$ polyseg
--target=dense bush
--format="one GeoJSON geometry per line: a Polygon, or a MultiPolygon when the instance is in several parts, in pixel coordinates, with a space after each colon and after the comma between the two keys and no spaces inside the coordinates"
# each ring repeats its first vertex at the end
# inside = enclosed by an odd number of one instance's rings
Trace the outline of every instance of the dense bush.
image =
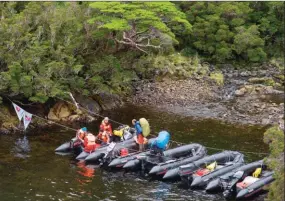
{"type": "Polygon", "coordinates": [[[273,201],[283,201],[284,199],[284,170],[285,172],[284,165],[284,132],[277,126],[269,128],[265,133],[264,136],[264,142],[268,144],[270,149],[270,154],[266,161],[268,165],[274,172],[274,176],[275,180],[270,186],[269,190],[270,190],[269,194],[268,199],[273,201]]]}
{"type": "Polygon", "coordinates": [[[161,2],[10,2],[0,2],[0,36],[0,94],[6,94],[28,99],[33,102],[45,102],[51,97],[59,96],[64,97],[69,91],[89,95],[97,94],[99,92],[126,93],[130,91],[131,82],[137,78],[144,69],[136,69],[143,63],[149,62],[148,68],[161,69],[169,62],[170,70],[177,70],[182,77],[186,77],[193,73],[204,74],[208,73],[207,69],[200,65],[199,58],[215,63],[232,62],[249,62],[257,63],[265,61],[271,61],[275,63],[283,55],[282,42],[284,35],[282,22],[284,2],[183,2],[177,3],[161,2]],[[177,53],[181,51],[181,56],[177,53]]]}

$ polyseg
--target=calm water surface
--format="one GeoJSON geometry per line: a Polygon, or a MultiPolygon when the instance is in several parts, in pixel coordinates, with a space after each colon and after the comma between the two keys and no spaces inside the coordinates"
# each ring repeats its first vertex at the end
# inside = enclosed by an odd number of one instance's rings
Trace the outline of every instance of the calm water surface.
{"type": "MultiPolygon", "coordinates": [[[[178,186],[180,182],[170,183],[154,180],[151,181],[138,173],[126,173],[122,171],[116,172],[108,172],[95,166],[87,165],[74,160],[74,156],[70,155],[62,156],[54,154],[54,149],[61,144],[74,136],[74,132],[56,130],[37,133],[29,133],[25,135],[10,135],[0,136],[0,201],[49,200],[107,200],[105,201],[118,200],[122,201],[129,200],[170,200],[217,201],[225,200],[220,194],[212,195],[207,194],[203,191],[193,191],[178,186]]],[[[227,150],[240,150],[254,152],[268,152],[268,147],[263,142],[262,138],[265,128],[256,126],[248,126],[233,124],[226,124],[219,121],[209,120],[196,120],[189,117],[183,117],[176,115],[162,112],[152,109],[147,109],[140,107],[131,107],[127,107],[107,112],[106,115],[120,122],[129,124],[133,118],[137,118],[144,117],[149,119],[153,133],[166,129],[171,132],[173,140],[186,143],[197,142],[209,147],[215,147],[227,150]]],[[[262,155],[246,154],[246,161],[248,162],[262,158],[262,155]]],[[[87,127],[96,134],[96,132],[99,121],[87,127]]],[[[258,201],[263,200],[263,195],[251,200],[258,201]]],[[[217,152],[217,150],[208,150],[209,154],[217,152]]]]}

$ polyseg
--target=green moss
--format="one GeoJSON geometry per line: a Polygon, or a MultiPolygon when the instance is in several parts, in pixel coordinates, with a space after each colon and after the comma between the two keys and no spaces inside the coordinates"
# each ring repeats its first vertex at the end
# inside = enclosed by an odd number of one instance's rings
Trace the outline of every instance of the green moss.
{"type": "Polygon", "coordinates": [[[285,78],[284,80],[285,76],[283,75],[276,75],[275,77],[283,82],[284,82],[285,78]]]}
{"type": "Polygon", "coordinates": [[[7,107],[3,105],[1,105],[0,110],[0,127],[2,127],[8,129],[13,127],[19,123],[18,118],[16,116],[12,116],[9,111],[8,107],[7,107]]]}
{"type": "Polygon", "coordinates": [[[219,86],[220,84],[220,86],[224,84],[224,77],[222,73],[223,72],[217,71],[215,72],[214,72],[210,74],[210,78],[215,81],[219,86]]]}
{"type": "Polygon", "coordinates": [[[145,57],[141,58],[134,66],[143,74],[145,78],[155,77],[156,81],[161,79],[157,77],[169,77],[175,79],[183,79],[191,77],[198,74],[204,76],[208,75],[209,69],[207,64],[202,64],[200,59],[198,55],[192,57],[188,57],[184,56],[179,53],[168,55],[155,55],[157,56],[152,55],[145,57]]]}
{"type": "Polygon", "coordinates": [[[280,70],[284,70],[284,59],[282,58],[274,58],[270,60],[270,64],[274,65],[276,67],[280,70]]]}
{"type": "Polygon", "coordinates": [[[269,86],[274,86],[276,85],[275,81],[271,78],[267,78],[266,77],[262,78],[251,78],[248,80],[250,83],[259,84],[263,84],[269,86]]]}

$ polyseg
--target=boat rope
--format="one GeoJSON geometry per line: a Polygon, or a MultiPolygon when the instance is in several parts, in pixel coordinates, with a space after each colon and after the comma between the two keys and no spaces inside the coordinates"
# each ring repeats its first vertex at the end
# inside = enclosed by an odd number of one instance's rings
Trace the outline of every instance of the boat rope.
{"type": "MultiPolygon", "coordinates": [[[[75,105],[75,104],[71,102],[58,97],[55,98],[57,98],[68,103],[77,107],[77,106],[82,109],[91,114],[98,116],[102,118],[104,118],[105,117],[97,113],[91,111],[79,105],[75,105]]],[[[256,152],[240,151],[238,152],[249,154],[266,155],[268,155],[268,153],[256,152]]],[[[175,143],[178,146],[185,145],[188,143],[177,142],[179,141],[170,140],[171,143],[175,143]]],[[[221,151],[225,151],[225,149],[210,147],[209,147],[203,146],[208,149],[221,151]]],[[[120,125],[126,125],[124,124],[109,118],[109,121],[116,123],[120,125]]],[[[157,137],[156,135],[150,134],[149,136],[153,137],[157,137]]],[[[76,103],[75,99],[74,100],[76,103]]],[[[194,142],[189,142],[192,143],[194,142]]]]}
{"type": "MultiPolygon", "coordinates": [[[[102,118],[105,118],[105,116],[99,114],[89,110],[89,109],[84,108],[84,107],[79,105],[79,104],[77,105],[72,102],[65,100],[59,97],[55,97],[58,99],[70,104],[82,109],[83,110],[89,113],[102,118]]],[[[116,123],[122,126],[123,125],[127,125],[122,123],[109,118],[109,121],[116,123]]],[[[184,145],[187,143],[183,143],[172,140],[169,141],[175,143],[180,146],[180,145],[184,145]]],[[[156,135],[150,134],[148,135],[152,137],[157,137],[156,135]]],[[[76,103],[75,99],[74,100],[76,103]]]]}
{"type": "MultiPolygon", "coordinates": [[[[59,98],[58,99],[70,104],[75,106],[89,113],[102,118],[106,118],[105,117],[99,114],[89,110],[89,109],[84,108],[84,107],[79,105],[75,105],[75,104],[71,102],[58,97],[55,98],[59,98]]],[[[126,125],[124,124],[123,124],[114,120],[109,118],[109,121],[116,123],[120,125],[126,125]]]]}
{"type": "MultiPolygon", "coordinates": [[[[41,117],[32,113],[29,112],[29,113],[38,118],[44,120],[48,122],[50,122],[57,125],[65,128],[71,130],[76,131],[78,130],[71,127],[58,123],[47,119],[43,117],[41,117]]],[[[5,96],[12,104],[13,102],[9,97],[5,96]]]]}
{"type": "MultiPolygon", "coordinates": [[[[38,118],[57,125],[62,127],[76,132],[79,129],[75,129],[71,127],[55,122],[39,116],[32,113],[30,113],[34,116],[38,118]]],[[[71,102],[58,97],[55,98],[57,98],[68,103],[84,110],[87,112],[100,117],[103,118],[105,117],[97,113],[91,111],[79,105],[75,105],[75,104],[71,102]]],[[[264,155],[268,155],[268,153],[257,152],[241,151],[237,151],[239,152],[249,154],[264,155]]],[[[187,143],[177,142],[179,141],[170,140],[171,145],[175,143],[177,146],[186,145],[187,143]]],[[[225,151],[225,149],[211,147],[203,146],[208,149],[221,151],[225,151]]],[[[126,125],[116,121],[109,118],[109,121],[116,123],[120,125],[126,125]]],[[[8,96],[5,96],[12,104],[13,102],[8,96]]],[[[158,137],[150,133],[150,135],[148,136],[154,137],[158,137]]],[[[188,143],[193,143],[194,142],[190,142],[188,143]]],[[[99,138],[98,140],[100,140],[99,138]]]]}

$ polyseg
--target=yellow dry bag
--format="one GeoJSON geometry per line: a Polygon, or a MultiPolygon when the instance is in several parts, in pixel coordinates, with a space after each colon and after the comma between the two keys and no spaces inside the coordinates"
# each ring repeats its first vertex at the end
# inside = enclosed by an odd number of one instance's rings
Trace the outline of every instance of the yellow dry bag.
{"type": "Polygon", "coordinates": [[[144,118],[140,118],[139,121],[140,124],[142,129],[142,133],[144,137],[147,137],[150,133],[150,127],[148,121],[144,118]]]}
{"type": "Polygon", "coordinates": [[[216,166],[217,166],[217,162],[216,161],[210,164],[211,165],[206,166],[206,170],[207,169],[211,171],[215,170],[216,166]]]}
{"type": "Polygon", "coordinates": [[[262,171],[262,169],[260,168],[258,168],[254,171],[253,176],[253,177],[258,178],[262,171]]]}

